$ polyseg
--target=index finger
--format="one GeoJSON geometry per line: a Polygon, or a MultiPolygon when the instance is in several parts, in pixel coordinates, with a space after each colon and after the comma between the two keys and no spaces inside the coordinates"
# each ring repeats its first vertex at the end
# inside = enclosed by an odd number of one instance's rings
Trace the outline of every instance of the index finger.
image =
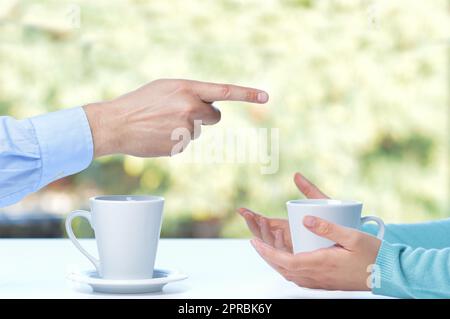
{"type": "Polygon", "coordinates": [[[241,101],[245,102],[258,103],[262,104],[267,102],[269,98],[268,94],[264,91],[258,89],[246,87],[239,86],[230,84],[222,84],[203,82],[194,82],[193,87],[195,92],[204,102],[211,103],[215,101],[241,101]]]}
{"type": "Polygon", "coordinates": [[[279,266],[286,269],[298,269],[311,268],[316,264],[317,258],[316,254],[312,253],[299,253],[294,255],[283,250],[279,250],[268,245],[261,241],[262,240],[254,239],[253,238],[252,243],[257,251],[261,256],[266,261],[279,266]]]}
{"type": "Polygon", "coordinates": [[[250,213],[249,211],[244,208],[242,208],[238,209],[238,211],[245,220],[249,229],[256,237],[261,238],[260,228],[255,219],[255,218],[254,214],[250,213]]]}

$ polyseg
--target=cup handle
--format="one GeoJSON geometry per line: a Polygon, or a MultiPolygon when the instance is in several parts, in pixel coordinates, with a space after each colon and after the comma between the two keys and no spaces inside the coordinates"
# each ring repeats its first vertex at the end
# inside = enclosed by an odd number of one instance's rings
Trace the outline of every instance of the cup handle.
{"type": "Polygon", "coordinates": [[[99,260],[94,257],[87,252],[81,245],[75,235],[72,228],[72,220],[77,217],[81,217],[86,219],[89,223],[92,228],[91,215],[92,214],[88,211],[81,210],[77,210],[70,213],[66,219],[65,223],[65,227],[69,238],[75,246],[75,247],[79,249],[82,254],[85,255],[94,266],[100,276],[100,264],[99,260]]]}
{"type": "Polygon", "coordinates": [[[378,226],[378,232],[376,237],[381,240],[384,238],[385,229],[385,225],[383,221],[379,217],[373,216],[366,216],[361,218],[361,225],[368,222],[372,221],[376,223],[378,226]]]}

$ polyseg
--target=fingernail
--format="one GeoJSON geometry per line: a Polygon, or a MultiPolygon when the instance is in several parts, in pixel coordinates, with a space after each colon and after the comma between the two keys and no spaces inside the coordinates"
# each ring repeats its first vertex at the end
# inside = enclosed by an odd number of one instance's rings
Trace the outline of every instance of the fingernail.
{"type": "Polygon", "coordinates": [[[267,93],[265,92],[259,92],[257,95],[257,101],[261,103],[263,103],[267,102],[269,97],[267,93]]]}
{"type": "Polygon", "coordinates": [[[311,228],[315,226],[316,222],[316,218],[311,216],[306,216],[303,220],[303,222],[306,227],[310,227],[311,228]]]}

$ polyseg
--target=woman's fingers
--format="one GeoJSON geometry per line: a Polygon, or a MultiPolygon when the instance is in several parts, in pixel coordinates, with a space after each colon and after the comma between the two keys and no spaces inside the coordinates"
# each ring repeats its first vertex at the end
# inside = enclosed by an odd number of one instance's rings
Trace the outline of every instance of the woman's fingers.
{"type": "Polygon", "coordinates": [[[261,217],[261,215],[247,208],[239,208],[238,211],[242,216],[242,213],[248,213],[246,214],[251,215],[255,217],[261,217]]]}
{"type": "Polygon", "coordinates": [[[329,197],[322,192],[312,183],[302,175],[299,173],[295,173],[294,177],[294,181],[297,187],[307,198],[312,199],[320,199],[327,198],[329,197]]]}
{"type": "Polygon", "coordinates": [[[258,222],[257,221],[254,216],[248,215],[245,218],[248,228],[249,228],[253,235],[261,239],[262,239],[261,229],[258,222]]]}
{"type": "MultiPolygon", "coordinates": [[[[266,260],[266,263],[283,276],[288,273],[288,270],[280,265],[276,263],[274,263],[268,260],[266,260]]],[[[264,258],[263,256],[257,248],[257,244],[255,239],[252,239],[250,242],[260,256],[264,258]]]]}
{"type": "Polygon", "coordinates": [[[280,247],[283,247],[283,250],[291,252],[292,251],[291,247],[292,247],[288,225],[287,220],[281,219],[275,219],[267,218],[246,208],[239,208],[237,211],[245,220],[250,230],[254,235],[256,237],[262,240],[268,244],[274,246],[277,239],[280,247]]]}
{"type": "Polygon", "coordinates": [[[239,208],[238,211],[240,215],[244,218],[246,222],[248,227],[254,236],[261,239],[262,238],[261,234],[260,227],[257,221],[258,216],[254,213],[245,208],[239,208]]]}
{"type": "Polygon", "coordinates": [[[262,240],[267,244],[271,246],[274,246],[274,237],[271,230],[270,229],[268,222],[266,218],[263,217],[259,219],[261,232],[262,240]]]}
{"type": "Polygon", "coordinates": [[[281,230],[276,230],[274,233],[274,248],[282,250],[290,252],[288,247],[286,247],[285,242],[283,235],[283,231],[281,230]]]}

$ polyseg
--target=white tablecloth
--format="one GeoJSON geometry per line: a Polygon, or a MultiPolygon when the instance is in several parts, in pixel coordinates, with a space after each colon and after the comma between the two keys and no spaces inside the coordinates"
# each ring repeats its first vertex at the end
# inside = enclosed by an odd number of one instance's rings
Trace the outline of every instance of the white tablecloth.
{"type": "MultiPolygon", "coordinates": [[[[87,260],[72,244],[68,239],[0,239],[0,298],[381,298],[368,292],[346,292],[303,289],[285,280],[264,262],[251,246],[248,240],[216,239],[162,239],[159,244],[156,267],[162,268],[179,269],[190,277],[184,281],[168,284],[160,294],[130,295],[112,295],[93,293],[89,286],[75,285],[66,279],[67,273],[75,269],[91,269],[91,265],[87,260]]],[[[82,240],[82,244],[95,254],[95,240],[82,240]]]]}

